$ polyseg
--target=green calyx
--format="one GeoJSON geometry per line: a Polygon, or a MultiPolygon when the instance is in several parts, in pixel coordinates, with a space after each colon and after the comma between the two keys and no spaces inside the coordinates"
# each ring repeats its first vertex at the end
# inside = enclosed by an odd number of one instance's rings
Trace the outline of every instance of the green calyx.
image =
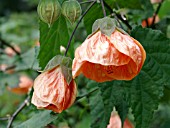
{"type": "Polygon", "coordinates": [[[62,13],[72,24],[81,16],[82,10],[80,5],[78,1],[76,0],[67,0],[69,1],[65,1],[62,5],[62,13]]]}
{"type": "Polygon", "coordinates": [[[106,17],[104,17],[104,18],[96,20],[93,25],[92,28],[92,33],[94,33],[99,30],[104,34],[110,37],[112,33],[116,30],[117,30],[125,34],[127,34],[124,30],[118,27],[118,24],[116,20],[112,18],[106,17]]]}
{"type": "Polygon", "coordinates": [[[49,26],[55,22],[58,18],[61,12],[61,7],[59,2],[57,1],[59,0],[40,0],[39,4],[38,5],[37,11],[39,16],[41,20],[49,25],[49,26]]]}

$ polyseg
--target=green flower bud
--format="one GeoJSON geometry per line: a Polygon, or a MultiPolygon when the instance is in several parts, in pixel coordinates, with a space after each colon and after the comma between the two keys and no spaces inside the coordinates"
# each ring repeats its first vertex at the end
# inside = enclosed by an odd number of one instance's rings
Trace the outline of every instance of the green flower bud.
{"type": "Polygon", "coordinates": [[[67,17],[69,21],[73,24],[81,15],[82,11],[81,7],[77,0],[67,0],[69,1],[65,1],[62,5],[62,14],[66,17],[67,17]]]}
{"type": "Polygon", "coordinates": [[[57,20],[61,12],[61,7],[59,2],[57,1],[59,0],[40,0],[39,4],[38,5],[37,11],[39,16],[41,20],[49,25],[49,26],[57,20]]]}

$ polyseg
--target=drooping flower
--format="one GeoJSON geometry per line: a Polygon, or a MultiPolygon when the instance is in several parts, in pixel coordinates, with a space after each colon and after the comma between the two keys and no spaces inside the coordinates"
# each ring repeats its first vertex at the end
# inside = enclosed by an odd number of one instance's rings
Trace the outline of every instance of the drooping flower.
{"type": "MultiPolygon", "coordinates": [[[[48,69],[41,74],[35,79],[34,84],[34,90],[32,99],[32,103],[39,108],[43,108],[52,110],[55,112],[60,113],[64,110],[70,107],[74,102],[76,98],[77,88],[76,89],[76,84],[72,78],[71,78],[68,83],[68,77],[67,79],[65,73],[68,73],[66,69],[63,75],[63,65],[59,65],[57,64],[54,68],[52,65],[52,68],[48,69]]],[[[57,56],[56,58],[58,58],[57,56]]],[[[55,62],[54,60],[53,62],[55,62]]]]}
{"type": "Polygon", "coordinates": [[[75,57],[73,61],[72,69],[72,73],[73,77],[74,78],[83,73],[87,78],[100,82],[115,80],[130,80],[134,78],[140,71],[145,60],[146,56],[145,50],[144,49],[140,43],[136,40],[116,27],[114,25],[112,28],[112,22],[109,17],[109,23],[107,23],[108,18],[103,21],[97,21],[99,25],[100,26],[92,25],[95,26],[96,31],[91,35],[76,49],[75,53],[75,57]]]}

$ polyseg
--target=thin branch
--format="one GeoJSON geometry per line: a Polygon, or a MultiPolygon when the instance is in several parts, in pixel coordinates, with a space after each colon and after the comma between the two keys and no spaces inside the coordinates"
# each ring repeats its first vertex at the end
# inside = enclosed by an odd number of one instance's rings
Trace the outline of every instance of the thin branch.
{"type": "Polygon", "coordinates": [[[103,0],[100,0],[102,7],[104,17],[106,17],[106,13],[103,0]]]}
{"type": "Polygon", "coordinates": [[[17,66],[15,65],[11,65],[13,66],[6,67],[4,71],[7,71],[15,68],[17,66]]]}
{"type": "Polygon", "coordinates": [[[72,34],[68,42],[67,47],[65,52],[65,56],[66,56],[71,43],[73,37],[79,25],[83,18],[91,8],[96,2],[96,1],[97,0],[93,1],[86,11],[84,12],[77,24],[73,32],[72,33],[72,34]]]}
{"type": "Polygon", "coordinates": [[[96,0],[91,0],[91,1],[79,2],[81,4],[86,4],[94,2],[96,0]]]}
{"type": "Polygon", "coordinates": [[[100,88],[95,88],[95,89],[88,93],[83,95],[76,98],[76,102],[77,101],[85,97],[87,97],[91,95],[93,93],[99,89],[100,88]]]}
{"type": "Polygon", "coordinates": [[[0,42],[3,43],[1,44],[9,47],[18,55],[20,55],[20,52],[19,52],[11,45],[4,40],[0,38],[0,42]]]}
{"type": "Polygon", "coordinates": [[[0,118],[1,121],[4,121],[9,119],[9,117],[4,117],[0,118]]]}
{"type": "Polygon", "coordinates": [[[156,17],[159,12],[159,11],[164,0],[162,0],[159,4],[154,14],[151,26],[153,26],[155,22],[156,17]]]}
{"type": "Polygon", "coordinates": [[[30,98],[30,96],[28,96],[21,105],[13,114],[9,119],[9,121],[7,127],[8,128],[10,128],[13,122],[13,121],[16,117],[24,108],[25,107],[26,107],[29,102],[30,98]]]}
{"type": "Polygon", "coordinates": [[[109,13],[114,13],[118,18],[119,19],[131,30],[132,28],[127,19],[126,20],[122,18],[123,17],[119,14],[118,14],[111,9],[113,8],[109,8],[111,7],[104,1],[103,1],[105,5],[105,7],[111,12],[109,13]]]}

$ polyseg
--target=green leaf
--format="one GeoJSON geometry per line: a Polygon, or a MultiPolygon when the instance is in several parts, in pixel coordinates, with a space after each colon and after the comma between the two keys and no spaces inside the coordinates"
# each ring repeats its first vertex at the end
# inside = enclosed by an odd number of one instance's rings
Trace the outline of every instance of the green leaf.
{"type": "Polygon", "coordinates": [[[143,70],[149,74],[151,76],[153,76],[152,80],[153,79],[156,83],[156,79],[159,83],[160,84],[164,85],[170,88],[170,49],[170,39],[166,38],[166,37],[161,31],[149,29],[147,28],[143,28],[140,26],[132,30],[132,31],[131,35],[141,43],[146,51],[147,55],[147,59],[145,62],[145,64],[143,70]]]}
{"type": "Polygon", "coordinates": [[[7,85],[11,87],[16,87],[17,86],[19,82],[19,78],[18,74],[11,74],[13,75],[9,74],[6,74],[0,71],[0,79],[1,77],[0,84],[1,89],[2,88],[6,87],[4,86],[7,85]]]}
{"type": "Polygon", "coordinates": [[[105,111],[105,113],[104,114],[106,123],[108,124],[108,122],[110,118],[110,114],[112,111],[114,106],[115,107],[118,112],[123,123],[127,115],[129,106],[128,103],[129,105],[128,101],[130,101],[129,92],[130,92],[127,87],[129,87],[122,81],[112,81],[110,82],[100,83],[99,86],[101,91],[101,95],[103,100],[105,111]]]}
{"type": "Polygon", "coordinates": [[[19,125],[14,127],[15,128],[41,128],[45,126],[53,121],[57,119],[58,116],[54,114],[51,114],[53,113],[49,110],[42,110],[44,111],[40,111],[39,113],[34,114],[32,118],[31,118],[19,125]]]}
{"type": "Polygon", "coordinates": [[[157,23],[156,23],[154,27],[159,30],[161,30],[164,34],[168,35],[168,31],[167,30],[169,25],[170,27],[170,17],[167,17],[163,19],[157,23]]]}
{"type": "Polygon", "coordinates": [[[133,9],[137,9],[141,8],[141,5],[139,0],[127,0],[129,1],[121,0],[105,0],[106,3],[113,9],[113,8],[117,8],[117,4],[120,8],[124,8],[124,7],[133,9]]]}
{"type": "Polygon", "coordinates": [[[170,39],[166,38],[160,31],[149,29],[148,28],[136,27],[136,28],[132,30],[132,36],[140,42],[144,47],[146,51],[147,55],[147,57],[144,65],[140,74],[131,81],[131,104],[132,110],[134,114],[135,119],[137,128],[148,128],[154,112],[158,107],[159,102],[160,98],[163,94],[164,85],[168,87],[170,87],[169,81],[170,82],[169,76],[170,78],[170,49],[169,45],[170,43],[170,39]]]}
{"type": "Polygon", "coordinates": [[[94,128],[106,128],[109,123],[110,117],[114,107],[116,107],[120,116],[122,120],[123,123],[127,115],[129,106],[128,103],[130,103],[126,100],[130,100],[130,97],[128,93],[129,91],[127,87],[126,87],[127,85],[122,81],[110,81],[112,82],[99,83],[100,92],[97,93],[97,94],[90,98],[91,117],[93,120],[90,127],[94,128]]]}
{"type": "Polygon", "coordinates": [[[21,58],[17,61],[15,70],[18,71],[19,70],[23,70],[30,69],[39,70],[40,68],[38,64],[37,56],[38,50],[39,52],[39,47],[35,47],[35,49],[33,48],[29,50],[20,56],[21,58]]]}
{"type": "Polygon", "coordinates": [[[40,51],[38,57],[39,61],[39,65],[44,69],[44,68],[48,62],[53,57],[58,54],[60,54],[60,46],[62,45],[66,47],[67,43],[69,39],[69,34],[66,21],[64,17],[61,15],[57,21],[49,28],[47,27],[49,26],[41,21],[40,22],[40,51]]]}
{"type": "Polygon", "coordinates": [[[92,26],[94,22],[98,19],[103,17],[103,15],[102,8],[100,4],[95,4],[88,12],[85,16],[84,18],[84,22],[86,30],[87,30],[87,34],[91,34],[92,30],[92,26]]]}
{"type": "Polygon", "coordinates": [[[105,117],[103,116],[104,114],[104,106],[100,92],[96,93],[94,96],[90,96],[90,107],[91,111],[90,112],[92,121],[91,124],[91,128],[105,128],[107,126],[107,122],[105,121],[105,117]]]}

